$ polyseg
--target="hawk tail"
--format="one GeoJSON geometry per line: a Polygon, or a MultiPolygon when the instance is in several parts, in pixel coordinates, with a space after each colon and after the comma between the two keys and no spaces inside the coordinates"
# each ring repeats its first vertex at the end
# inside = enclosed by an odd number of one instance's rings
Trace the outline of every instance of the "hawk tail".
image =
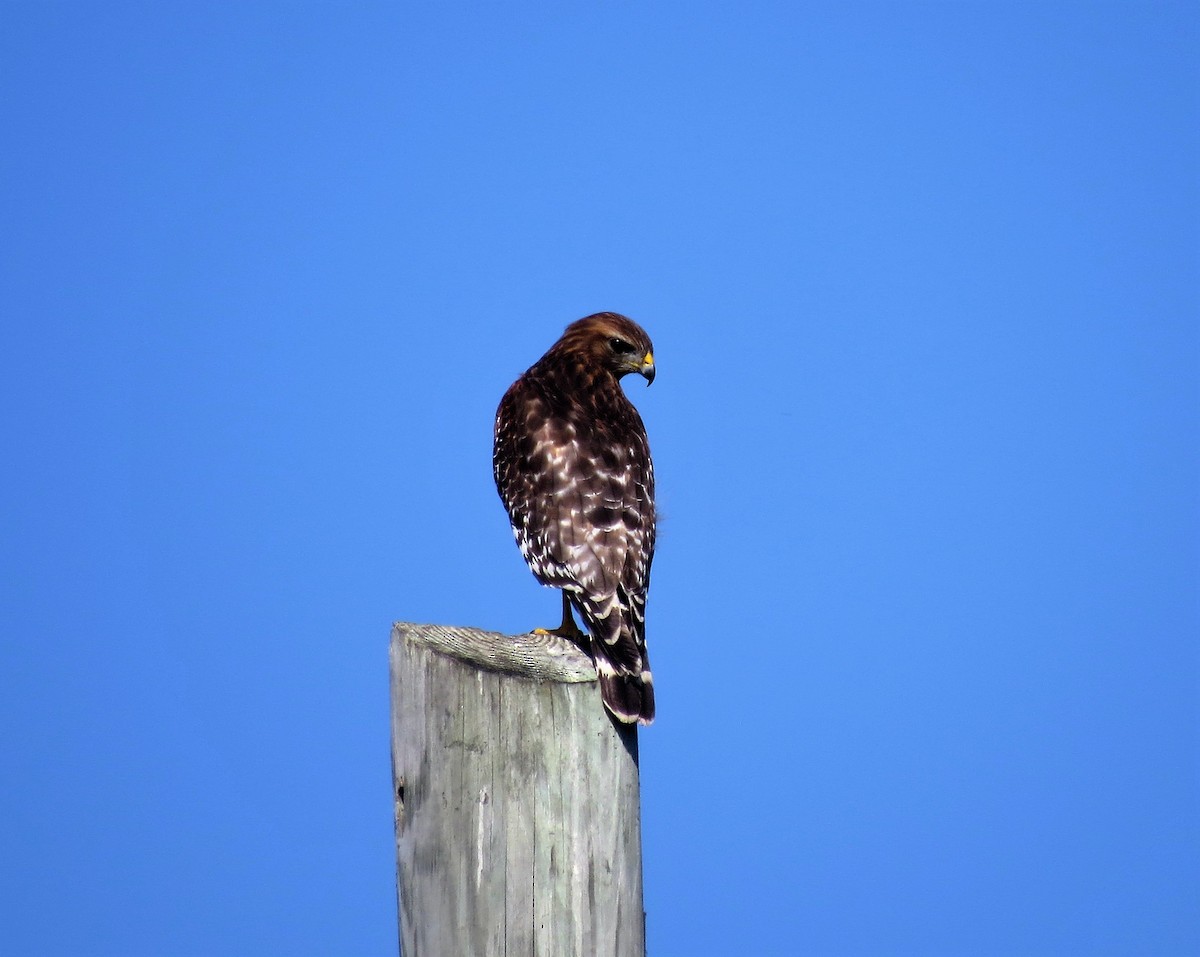
{"type": "Polygon", "coordinates": [[[605,674],[598,659],[597,667],[602,697],[606,708],[617,720],[625,723],[647,725],[653,721],[655,710],[654,691],[650,673],[632,674],[605,674]]]}
{"type": "Polygon", "coordinates": [[[655,694],[640,619],[626,608],[615,594],[599,604],[588,596],[575,593],[569,596],[571,603],[580,614],[588,631],[591,657],[596,670],[604,705],[615,719],[623,723],[649,725],[655,717],[655,694]]]}

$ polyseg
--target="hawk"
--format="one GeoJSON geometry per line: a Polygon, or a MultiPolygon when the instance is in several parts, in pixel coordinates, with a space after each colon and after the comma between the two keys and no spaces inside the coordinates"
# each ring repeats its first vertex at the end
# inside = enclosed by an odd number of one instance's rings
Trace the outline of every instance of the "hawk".
{"type": "Polygon", "coordinates": [[[538,581],[562,590],[563,622],[550,632],[584,643],[571,611],[577,610],[586,628],[605,706],[619,722],[649,724],[655,715],[654,694],[645,641],[645,609],[656,536],[653,467],[643,421],[618,382],[626,373],[638,373],[652,383],[655,371],[652,342],[642,327],[622,315],[604,311],[573,322],[549,351],[512,384],[500,403],[495,420],[493,466],[495,483],[508,513],[517,545],[538,581]]]}

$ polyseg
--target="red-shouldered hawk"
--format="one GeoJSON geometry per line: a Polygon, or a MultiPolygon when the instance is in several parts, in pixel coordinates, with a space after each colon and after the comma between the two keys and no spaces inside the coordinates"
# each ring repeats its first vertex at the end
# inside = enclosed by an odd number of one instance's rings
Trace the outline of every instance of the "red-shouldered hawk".
{"type": "Polygon", "coordinates": [[[645,641],[645,608],[655,541],[654,471],[643,421],[620,387],[618,379],[633,371],[653,382],[655,371],[652,342],[634,321],[614,313],[598,313],[572,323],[544,356],[514,382],[501,401],[495,420],[493,467],[497,488],[508,512],[518,547],[538,580],[563,592],[563,622],[553,633],[581,640],[570,609],[577,609],[590,635],[590,647],[606,708],[621,722],[649,724],[655,715],[654,694],[645,641]]]}

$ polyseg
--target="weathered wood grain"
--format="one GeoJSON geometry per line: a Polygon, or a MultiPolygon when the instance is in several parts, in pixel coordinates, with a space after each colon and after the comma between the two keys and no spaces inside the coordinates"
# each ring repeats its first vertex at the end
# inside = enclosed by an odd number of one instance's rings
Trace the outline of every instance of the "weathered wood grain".
{"type": "Polygon", "coordinates": [[[636,729],[613,722],[602,705],[590,659],[573,644],[553,636],[507,636],[475,629],[396,623],[391,640],[392,737],[401,940],[404,957],[476,957],[528,955],[543,957],[640,957],[644,955],[639,789],[636,729]]]}

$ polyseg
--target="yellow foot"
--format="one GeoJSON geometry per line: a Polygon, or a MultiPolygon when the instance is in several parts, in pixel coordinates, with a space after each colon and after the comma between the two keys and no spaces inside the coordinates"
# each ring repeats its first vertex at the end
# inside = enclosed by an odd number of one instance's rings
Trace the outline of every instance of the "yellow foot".
{"type": "Polygon", "coordinates": [[[552,635],[575,641],[587,638],[587,634],[576,626],[559,627],[550,629],[544,628],[536,628],[532,630],[531,634],[542,635],[552,635]]]}
{"type": "Polygon", "coordinates": [[[578,627],[572,614],[568,598],[564,592],[562,597],[563,607],[563,620],[559,626],[551,629],[541,628],[535,628],[531,633],[539,635],[554,635],[579,644],[587,640],[587,634],[578,627]]]}

